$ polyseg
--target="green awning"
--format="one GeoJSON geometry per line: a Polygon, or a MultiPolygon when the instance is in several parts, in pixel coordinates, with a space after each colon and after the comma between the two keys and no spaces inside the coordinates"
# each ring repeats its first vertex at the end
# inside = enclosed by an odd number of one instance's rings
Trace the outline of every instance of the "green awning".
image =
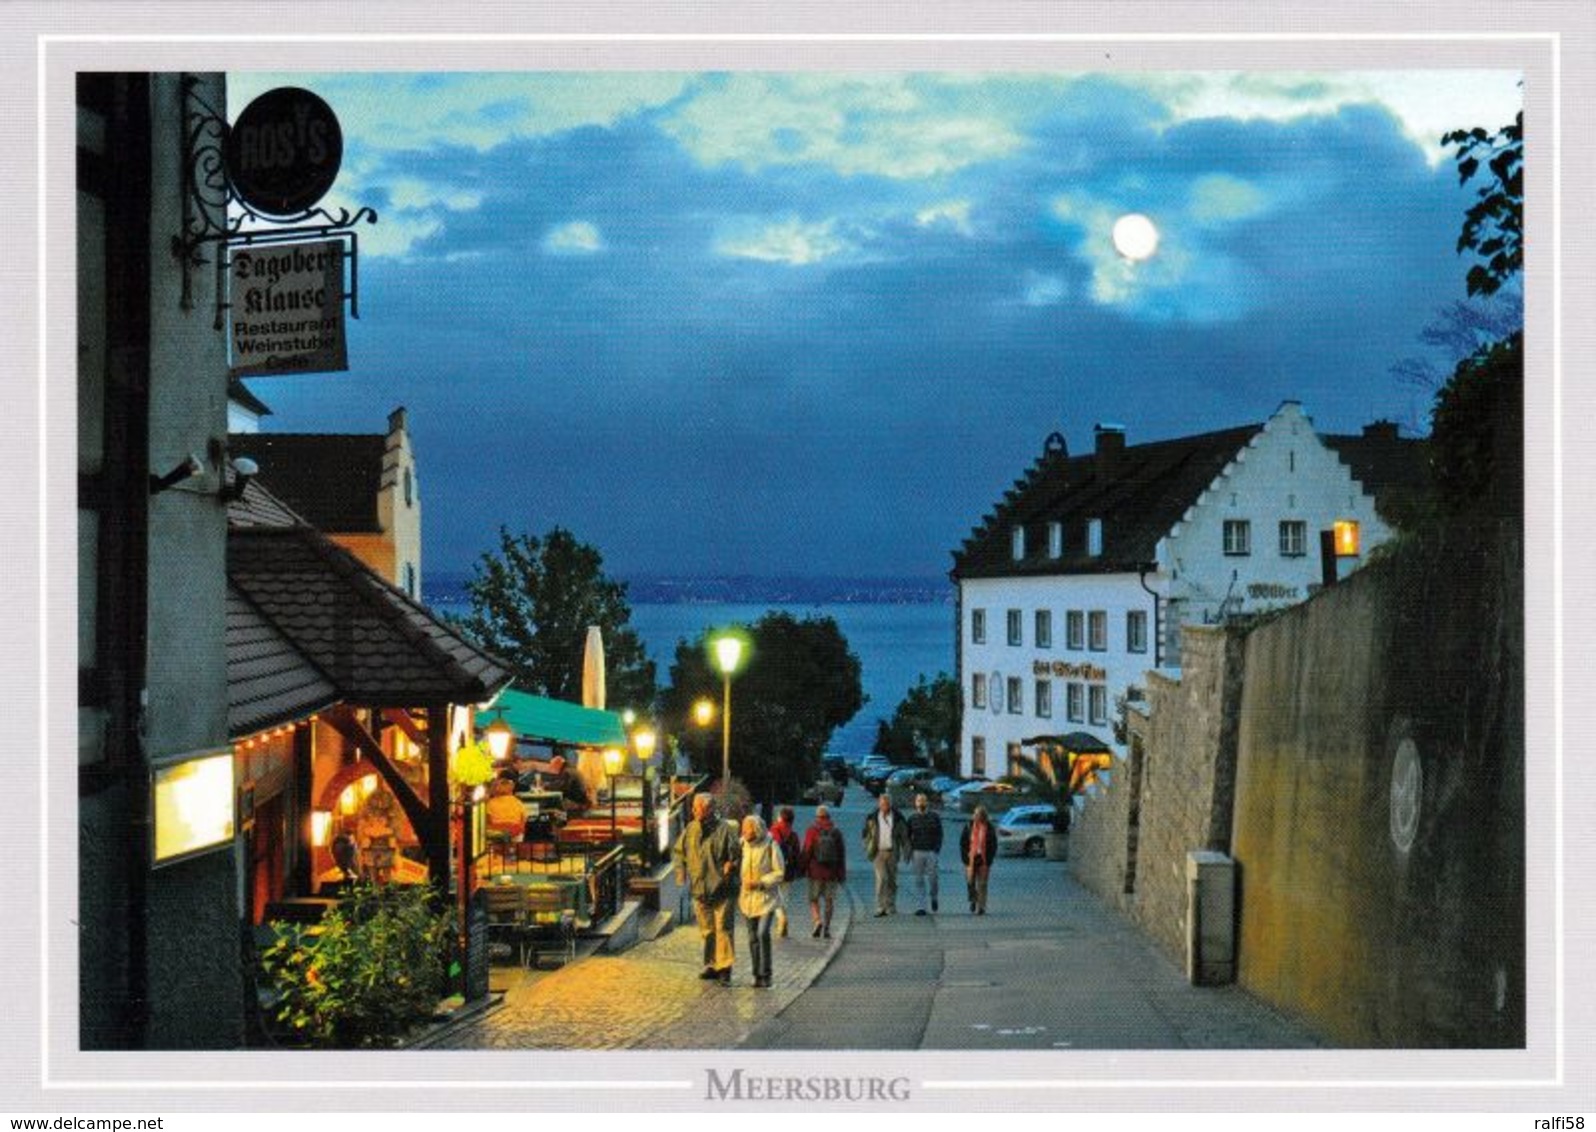
{"type": "MultiPolygon", "coordinates": [[[[578,704],[542,697],[512,689],[504,690],[494,707],[503,709],[504,717],[519,738],[530,741],[589,747],[626,746],[627,738],[620,715],[610,711],[586,708],[578,704]]],[[[492,712],[480,716],[481,723],[491,722],[492,712]]]]}

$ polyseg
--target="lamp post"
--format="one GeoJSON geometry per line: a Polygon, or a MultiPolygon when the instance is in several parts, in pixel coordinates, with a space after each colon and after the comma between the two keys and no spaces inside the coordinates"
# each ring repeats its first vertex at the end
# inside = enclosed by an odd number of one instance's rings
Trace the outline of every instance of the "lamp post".
{"type": "Polygon", "coordinates": [[[495,764],[504,762],[509,755],[514,745],[515,735],[513,728],[503,717],[503,708],[499,707],[494,721],[485,729],[484,734],[490,754],[495,764]]]}
{"type": "Polygon", "coordinates": [[[742,659],[744,648],[744,641],[736,635],[726,634],[712,641],[716,663],[723,675],[723,705],[722,710],[723,760],[722,789],[723,793],[729,790],[730,780],[730,765],[729,750],[731,719],[730,696],[731,679],[742,659]]]}

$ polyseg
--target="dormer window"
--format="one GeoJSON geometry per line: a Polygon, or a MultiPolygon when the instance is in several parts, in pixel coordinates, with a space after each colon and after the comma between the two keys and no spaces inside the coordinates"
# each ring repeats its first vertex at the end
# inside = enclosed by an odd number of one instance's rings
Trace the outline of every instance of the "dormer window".
{"type": "Polygon", "coordinates": [[[1063,548],[1063,524],[1057,520],[1048,523],[1048,553],[1050,558],[1057,559],[1062,556],[1063,548]]]}
{"type": "Polygon", "coordinates": [[[1021,561],[1025,555],[1025,531],[1023,526],[1017,525],[1011,531],[1011,550],[1013,561],[1021,561]]]}
{"type": "Polygon", "coordinates": [[[1096,557],[1101,556],[1103,535],[1102,528],[1102,521],[1099,517],[1088,520],[1087,527],[1087,551],[1089,556],[1096,557]]]}

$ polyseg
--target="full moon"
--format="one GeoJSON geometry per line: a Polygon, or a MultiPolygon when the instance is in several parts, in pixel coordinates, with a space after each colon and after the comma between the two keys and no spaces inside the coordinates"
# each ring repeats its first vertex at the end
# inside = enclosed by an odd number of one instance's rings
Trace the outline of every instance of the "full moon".
{"type": "Polygon", "coordinates": [[[1159,240],[1158,230],[1147,216],[1137,213],[1133,213],[1120,217],[1113,226],[1112,239],[1116,250],[1125,258],[1135,261],[1147,259],[1155,253],[1159,240]]]}

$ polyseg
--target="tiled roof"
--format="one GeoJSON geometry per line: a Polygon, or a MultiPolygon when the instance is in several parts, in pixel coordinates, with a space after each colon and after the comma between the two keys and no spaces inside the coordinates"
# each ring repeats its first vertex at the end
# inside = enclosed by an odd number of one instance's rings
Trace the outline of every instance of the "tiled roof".
{"type": "MultiPolygon", "coordinates": [[[[228,502],[227,519],[229,527],[278,527],[307,525],[304,520],[278,498],[257,479],[252,479],[246,485],[241,498],[228,502]]],[[[231,484],[233,477],[231,473],[228,480],[231,484]]]]}
{"type": "Polygon", "coordinates": [[[227,392],[228,400],[259,416],[272,415],[272,410],[249,390],[240,378],[229,375],[227,392]]]}
{"type": "Polygon", "coordinates": [[[1428,446],[1425,441],[1400,437],[1395,425],[1376,423],[1365,427],[1361,435],[1322,435],[1322,439],[1350,469],[1351,473],[1378,502],[1392,489],[1415,488],[1425,483],[1428,475],[1428,446]]]}
{"type": "Polygon", "coordinates": [[[228,531],[228,577],[237,591],[331,681],[341,699],[373,706],[407,706],[431,702],[482,703],[509,683],[511,674],[503,663],[470,643],[416,602],[313,529],[304,527],[238,526],[228,531]]]}
{"type": "Polygon", "coordinates": [[[337,689],[304,655],[230,584],[226,596],[226,645],[228,696],[228,734],[234,738],[312,714],[339,701],[337,689]]]}
{"type": "Polygon", "coordinates": [[[1133,571],[1153,562],[1158,542],[1262,425],[1253,424],[1189,437],[1125,447],[1114,454],[1107,476],[1095,453],[1070,457],[1060,436],[1053,434],[1041,455],[954,553],[954,579],[1133,571]],[[1058,559],[1048,556],[1048,523],[1062,522],[1065,552],[1058,559]],[[1090,519],[1102,520],[1102,554],[1087,555],[1086,530],[1090,519]],[[1011,532],[1016,523],[1026,525],[1025,555],[1019,562],[1012,559],[1011,532]]]}
{"type": "Polygon", "coordinates": [[[279,497],[317,529],[331,533],[379,532],[377,505],[388,438],[379,434],[234,433],[227,438],[232,455],[256,460],[261,477],[279,497]]]}

